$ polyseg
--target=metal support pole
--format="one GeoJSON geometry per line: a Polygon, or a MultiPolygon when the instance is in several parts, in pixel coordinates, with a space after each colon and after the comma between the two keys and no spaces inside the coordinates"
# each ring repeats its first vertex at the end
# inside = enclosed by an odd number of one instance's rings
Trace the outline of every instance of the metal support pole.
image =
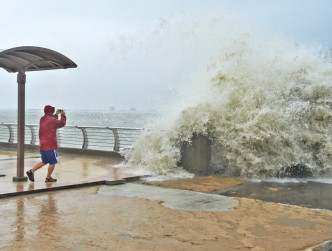
{"type": "Polygon", "coordinates": [[[14,143],[14,134],[13,125],[7,124],[4,125],[5,127],[6,125],[9,131],[9,136],[8,143],[14,143]]]}
{"type": "Polygon", "coordinates": [[[25,176],[24,175],[24,136],[25,130],[24,132],[25,126],[25,89],[26,77],[25,73],[20,72],[17,76],[18,90],[18,116],[17,137],[17,176],[13,176],[13,181],[16,182],[27,181],[27,177],[25,176]]]}
{"type": "Polygon", "coordinates": [[[36,141],[36,134],[34,128],[34,126],[32,125],[28,125],[26,126],[30,129],[31,135],[31,139],[30,143],[31,145],[35,145],[36,141]]]}
{"type": "Polygon", "coordinates": [[[120,148],[120,142],[118,132],[116,128],[110,128],[110,130],[112,130],[114,137],[114,146],[113,151],[118,152],[119,152],[120,148]]]}
{"type": "Polygon", "coordinates": [[[80,127],[76,127],[81,130],[83,135],[83,142],[82,149],[88,149],[89,141],[88,134],[86,128],[80,127]]]}

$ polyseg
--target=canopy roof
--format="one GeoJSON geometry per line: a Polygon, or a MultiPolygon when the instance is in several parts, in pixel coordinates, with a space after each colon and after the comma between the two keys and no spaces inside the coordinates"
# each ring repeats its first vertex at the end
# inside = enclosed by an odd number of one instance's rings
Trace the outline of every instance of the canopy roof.
{"type": "Polygon", "coordinates": [[[33,71],[50,70],[57,69],[76,68],[77,66],[73,61],[61,54],[55,51],[48,49],[39,47],[31,46],[25,46],[21,47],[18,47],[2,51],[0,51],[0,67],[4,68],[7,71],[13,73],[17,72],[22,73],[29,71],[33,71]]]}

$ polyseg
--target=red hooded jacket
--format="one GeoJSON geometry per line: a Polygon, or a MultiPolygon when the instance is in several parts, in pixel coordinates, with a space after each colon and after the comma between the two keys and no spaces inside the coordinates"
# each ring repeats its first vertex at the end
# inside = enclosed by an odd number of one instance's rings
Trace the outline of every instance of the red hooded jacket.
{"type": "Polygon", "coordinates": [[[45,113],[45,114],[40,120],[39,136],[40,142],[40,150],[44,151],[56,149],[58,148],[56,137],[56,131],[57,129],[65,126],[66,124],[66,117],[65,115],[61,115],[61,120],[58,120],[56,115],[54,116],[50,113],[45,113]]]}

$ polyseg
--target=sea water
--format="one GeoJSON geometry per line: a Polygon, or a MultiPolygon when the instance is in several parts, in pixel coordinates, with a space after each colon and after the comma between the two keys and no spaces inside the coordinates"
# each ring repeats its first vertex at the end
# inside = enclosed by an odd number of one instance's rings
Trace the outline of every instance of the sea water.
{"type": "MultiPolygon", "coordinates": [[[[142,128],[146,128],[158,117],[159,113],[156,111],[135,111],[125,110],[121,111],[97,110],[65,110],[67,118],[67,126],[90,126],[113,127],[142,128]]],[[[27,109],[25,113],[25,124],[39,124],[40,117],[44,115],[43,108],[39,109],[27,109]]],[[[0,123],[17,123],[17,110],[13,109],[0,109],[0,123]]]]}
{"type": "MultiPolygon", "coordinates": [[[[172,38],[174,48],[174,38],[179,37],[176,41],[182,51],[189,52],[188,57],[200,60],[184,83],[179,81],[180,93],[175,102],[169,104],[170,112],[161,119],[153,114],[141,114],[83,111],[68,111],[68,125],[78,125],[144,127],[148,121],[156,120],[153,125],[149,123],[150,130],[146,130],[126,157],[128,164],[148,170],[155,175],[173,177],[190,177],[178,164],[181,157],[181,147],[184,142],[190,142],[193,134],[203,134],[212,140],[212,164],[221,174],[237,176],[259,180],[264,179],[274,179],[291,167],[301,165],[311,170],[313,178],[330,183],[332,174],[332,68],[331,51],[323,48],[298,45],[284,39],[263,38],[248,30],[237,27],[220,19],[213,19],[202,24],[198,22],[186,26],[179,22],[166,26],[163,31],[153,33],[151,40],[156,41],[161,38],[167,47],[167,38],[172,38]]],[[[28,113],[25,122],[37,124],[42,111],[28,113]]],[[[2,117],[3,122],[15,122],[14,115],[6,114],[10,121],[2,117]]],[[[142,44],[150,48],[148,37],[142,44]]],[[[178,58],[186,56],[176,52],[178,58]]]]}
{"type": "MultiPolygon", "coordinates": [[[[239,176],[258,180],[278,177],[294,166],[303,166],[312,173],[312,177],[330,182],[332,174],[332,68],[330,51],[314,46],[300,46],[286,40],[270,40],[257,37],[248,30],[231,29],[229,23],[221,23],[216,30],[207,26],[202,33],[203,39],[198,39],[199,43],[191,49],[199,54],[201,46],[215,45],[210,51],[209,61],[200,70],[196,70],[184,86],[182,95],[174,105],[174,109],[165,120],[141,137],[127,157],[129,164],[143,167],[158,175],[186,175],[178,164],[181,157],[181,147],[184,142],[190,142],[194,134],[204,135],[212,140],[212,165],[222,174],[239,176]],[[215,39],[216,43],[212,43],[209,39],[215,39]],[[214,33],[208,35],[209,30],[214,33]]],[[[185,31],[198,37],[199,32],[185,31]]]]}

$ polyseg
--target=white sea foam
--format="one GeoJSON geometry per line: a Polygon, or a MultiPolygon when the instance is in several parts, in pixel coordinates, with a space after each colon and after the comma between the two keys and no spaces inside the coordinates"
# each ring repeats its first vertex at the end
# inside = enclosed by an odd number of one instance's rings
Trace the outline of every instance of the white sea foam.
{"type": "MultiPolygon", "coordinates": [[[[176,107],[162,124],[144,134],[127,157],[128,163],[144,167],[157,174],[166,175],[182,171],[177,166],[180,159],[181,142],[189,141],[194,133],[206,135],[213,140],[212,162],[228,174],[235,174],[247,177],[271,177],[281,172],[287,167],[301,163],[310,168],[315,176],[331,176],[332,168],[332,64],[322,57],[322,49],[297,46],[285,41],[267,41],[239,29],[223,21],[219,21],[218,25],[210,29],[210,24],[206,26],[192,27],[194,36],[201,44],[190,44],[190,49],[194,50],[196,46],[215,46],[209,63],[201,71],[197,71],[187,83],[183,85],[181,99],[172,107],[176,107]],[[198,33],[203,30],[201,38],[198,33]]],[[[212,52],[211,48],[204,51],[212,52]]],[[[187,29],[186,34],[191,34],[187,29]]]]}

